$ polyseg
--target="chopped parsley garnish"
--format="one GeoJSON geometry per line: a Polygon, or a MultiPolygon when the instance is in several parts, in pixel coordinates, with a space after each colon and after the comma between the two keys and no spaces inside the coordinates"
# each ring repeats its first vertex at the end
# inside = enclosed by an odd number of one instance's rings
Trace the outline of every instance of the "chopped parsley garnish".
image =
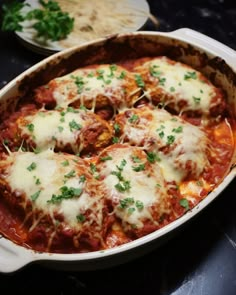
{"type": "Polygon", "coordinates": [[[87,111],[87,109],[84,105],[80,105],[79,109],[85,111],[87,111]]]}
{"type": "Polygon", "coordinates": [[[60,133],[65,129],[61,126],[58,126],[58,129],[60,133]]]}
{"type": "Polygon", "coordinates": [[[80,214],[76,216],[77,221],[81,223],[85,222],[86,218],[85,215],[81,214],[80,214]]]}
{"type": "Polygon", "coordinates": [[[139,116],[135,114],[134,114],[127,120],[131,123],[133,123],[137,122],[137,121],[139,118],[139,116]]]}
{"type": "Polygon", "coordinates": [[[112,143],[115,143],[113,144],[118,143],[119,143],[119,138],[117,137],[113,137],[112,139],[112,143]]]}
{"type": "Polygon", "coordinates": [[[145,84],[141,76],[142,75],[136,74],[135,75],[135,79],[136,83],[140,88],[144,88],[145,86],[145,84]]]}
{"type": "Polygon", "coordinates": [[[114,124],[114,129],[116,134],[120,132],[120,125],[117,123],[114,124]]]}
{"type": "Polygon", "coordinates": [[[187,72],[184,76],[184,80],[195,79],[197,79],[197,75],[196,72],[187,72]]]}
{"type": "Polygon", "coordinates": [[[61,161],[61,165],[65,167],[68,166],[69,166],[69,162],[70,161],[66,160],[62,162],[61,161]]]}
{"type": "Polygon", "coordinates": [[[90,169],[93,175],[97,170],[96,165],[94,163],[90,163],[90,169]]]}
{"type": "Polygon", "coordinates": [[[72,132],[74,130],[79,130],[83,127],[74,120],[70,121],[72,122],[69,122],[70,131],[72,132]]]}
{"type": "Polygon", "coordinates": [[[131,214],[136,210],[135,207],[140,211],[144,209],[144,205],[142,201],[138,200],[135,201],[134,198],[125,198],[121,200],[120,199],[119,206],[118,208],[123,210],[126,209],[127,209],[128,214],[131,214]]]}
{"type": "Polygon", "coordinates": [[[34,130],[34,124],[30,123],[31,124],[26,125],[27,129],[31,132],[35,131],[34,130]]]}
{"type": "Polygon", "coordinates": [[[173,128],[172,131],[173,132],[177,133],[181,133],[183,130],[183,126],[178,126],[177,128],[173,128]]]}
{"type": "Polygon", "coordinates": [[[118,167],[118,164],[116,167],[118,171],[111,171],[111,174],[116,176],[117,177],[119,181],[115,186],[116,189],[120,192],[124,192],[130,190],[131,187],[130,182],[129,180],[124,179],[124,177],[122,175],[123,170],[127,162],[124,158],[121,162],[121,163],[118,167]]]}
{"type": "Polygon", "coordinates": [[[160,127],[156,129],[157,132],[162,130],[166,128],[165,127],[164,125],[160,125],[160,127]]]}
{"type": "Polygon", "coordinates": [[[79,179],[80,179],[79,183],[84,183],[86,179],[85,175],[81,175],[79,179]]]}
{"type": "Polygon", "coordinates": [[[202,180],[198,180],[196,183],[198,186],[203,187],[204,184],[202,180]]]}
{"type": "Polygon", "coordinates": [[[120,203],[119,208],[124,209],[131,205],[133,205],[135,203],[134,198],[125,198],[121,200],[120,199],[120,203]]]}
{"type": "Polygon", "coordinates": [[[168,145],[172,144],[175,140],[175,136],[171,135],[168,135],[167,138],[167,143],[168,145]]]}
{"type": "Polygon", "coordinates": [[[131,208],[127,208],[129,209],[127,210],[129,215],[131,215],[136,209],[133,207],[129,207],[131,208]]]}
{"type": "Polygon", "coordinates": [[[36,185],[40,185],[41,183],[40,179],[38,177],[35,182],[36,185]]]}
{"type": "Polygon", "coordinates": [[[110,72],[111,73],[107,75],[107,77],[112,78],[114,77],[114,71],[118,70],[117,69],[117,65],[113,64],[109,66],[110,72]]]}
{"type": "Polygon", "coordinates": [[[135,172],[139,172],[145,170],[145,164],[143,163],[137,166],[132,166],[132,168],[135,172]]]}
{"type": "Polygon", "coordinates": [[[160,159],[158,155],[156,153],[152,152],[147,152],[147,160],[151,163],[155,163],[156,161],[160,161],[160,159]]]}
{"type": "Polygon", "coordinates": [[[159,78],[159,84],[162,86],[164,86],[166,81],[166,78],[162,77],[163,78],[159,78]]]}
{"type": "Polygon", "coordinates": [[[69,199],[80,196],[83,190],[80,188],[76,188],[72,187],[68,188],[67,186],[64,186],[60,188],[61,194],[57,195],[53,194],[50,200],[46,201],[49,203],[56,204],[60,203],[64,200],[69,199]]]}
{"type": "Polygon", "coordinates": [[[110,156],[108,155],[104,157],[100,157],[100,160],[103,162],[114,159],[110,156]]]}
{"type": "Polygon", "coordinates": [[[66,178],[71,178],[76,176],[76,174],[75,170],[71,170],[71,171],[63,176],[66,178]]]}
{"type": "Polygon", "coordinates": [[[137,156],[133,156],[131,157],[134,163],[140,163],[141,161],[141,159],[137,156]]]}
{"type": "Polygon", "coordinates": [[[139,201],[138,199],[135,203],[136,206],[138,210],[141,210],[139,211],[143,210],[144,206],[143,202],[139,201]]]}
{"type": "Polygon", "coordinates": [[[78,94],[81,94],[84,88],[85,81],[84,83],[83,77],[76,76],[72,76],[72,79],[73,77],[75,83],[77,87],[77,90],[78,94]]]}
{"type": "Polygon", "coordinates": [[[36,154],[40,153],[41,151],[41,149],[37,147],[35,148],[33,148],[33,152],[36,154]]]}
{"type": "Polygon", "coordinates": [[[153,76],[154,77],[159,78],[162,73],[162,72],[158,70],[159,66],[157,65],[152,65],[151,67],[150,65],[149,71],[152,77],[153,76]]]}
{"type": "Polygon", "coordinates": [[[124,180],[122,180],[122,181],[116,184],[115,187],[119,192],[124,192],[130,189],[131,188],[130,181],[124,180]]]}
{"type": "Polygon", "coordinates": [[[36,201],[36,200],[39,196],[41,192],[41,190],[38,191],[32,195],[30,197],[32,201],[36,201]]]}
{"type": "Polygon", "coordinates": [[[200,104],[201,99],[202,98],[193,96],[193,101],[194,99],[195,104],[200,104]]]}
{"type": "Polygon", "coordinates": [[[159,134],[158,134],[161,139],[163,138],[165,134],[164,133],[162,130],[159,134]]]}
{"type": "Polygon", "coordinates": [[[4,139],[3,142],[3,144],[7,146],[9,144],[9,140],[8,139],[4,139]]]}
{"type": "Polygon", "coordinates": [[[127,72],[123,71],[119,74],[121,75],[116,78],[120,79],[124,79],[126,77],[126,73],[127,72]]]}
{"type": "Polygon", "coordinates": [[[80,112],[76,109],[70,106],[68,107],[67,108],[67,112],[74,113],[78,113],[80,112]]]}
{"type": "Polygon", "coordinates": [[[27,168],[28,171],[31,171],[35,170],[37,166],[35,162],[32,162],[27,168]]]}
{"type": "Polygon", "coordinates": [[[187,210],[189,210],[189,203],[187,199],[184,198],[180,200],[179,203],[181,206],[187,210]]]}

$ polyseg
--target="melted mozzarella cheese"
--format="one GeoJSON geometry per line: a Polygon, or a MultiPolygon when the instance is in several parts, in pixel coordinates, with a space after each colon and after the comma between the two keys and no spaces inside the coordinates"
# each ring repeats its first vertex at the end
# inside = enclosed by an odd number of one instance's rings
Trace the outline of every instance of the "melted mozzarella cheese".
{"type": "Polygon", "coordinates": [[[63,147],[67,144],[71,145],[73,150],[75,153],[79,152],[79,148],[76,143],[77,138],[81,128],[85,125],[86,120],[83,119],[79,113],[66,112],[63,117],[60,112],[56,111],[40,111],[33,115],[25,116],[23,122],[20,122],[19,126],[21,130],[21,135],[28,135],[35,143],[38,148],[44,150],[50,148],[54,148],[56,144],[63,147]],[[73,122],[77,127],[78,128],[73,128],[73,122]],[[32,129],[28,128],[31,124],[32,129]],[[27,123],[25,126],[25,121],[27,123]]]}
{"type": "Polygon", "coordinates": [[[52,215],[56,212],[62,215],[66,223],[71,227],[79,229],[83,226],[77,219],[77,215],[85,214],[88,209],[91,210],[87,223],[95,222],[102,225],[102,213],[103,204],[100,200],[101,196],[98,191],[98,187],[95,180],[90,177],[87,172],[88,168],[81,159],[77,165],[78,158],[74,156],[66,156],[62,154],[55,154],[51,149],[37,154],[26,152],[19,152],[11,154],[12,160],[12,164],[8,169],[6,177],[7,182],[13,191],[25,195],[26,201],[30,201],[35,209],[42,210],[46,214],[52,215]],[[52,202],[53,197],[62,195],[62,188],[71,189],[77,191],[73,198],[62,199],[57,202],[52,202]],[[91,192],[86,188],[87,181],[90,181],[91,192]],[[97,192],[96,197],[92,196],[93,190],[97,192]],[[86,178],[81,182],[81,176],[86,178]]]}
{"type": "Polygon", "coordinates": [[[54,80],[58,86],[54,90],[53,95],[58,105],[64,107],[77,100],[80,99],[82,106],[84,102],[93,100],[94,108],[96,103],[96,97],[101,96],[106,97],[111,103],[115,107],[119,107],[125,103],[125,92],[123,88],[125,87],[127,82],[125,78],[126,74],[122,77],[123,72],[128,73],[116,65],[113,71],[111,66],[102,65],[94,69],[79,69],[73,72],[62,77],[57,78],[54,80]]]}
{"type": "MultiPolygon", "coordinates": [[[[199,110],[203,113],[209,113],[210,106],[212,108],[211,102],[212,98],[216,95],[214,86],[205,82],[201,77],[201,73],[179,62],[171,62],[165,57],[157,58],[143,64],[140,68],[146,69],[150,72],[150,69],[154,69],[154,71],[158,71],[159,78],[162,82],[154,86],[161,89],[166,93],[174,98],[166,101],[166,105],[168,105],[168,101],[175,104],[175,107],[177,111],[199,110]],[[177,104],[184,100],[187,104],[180,110],[177,104]]],[[[155,75],[150,78],[154,81],[158,81],[155,75]]],[[[155,92],[155,87],[150,91],[154,90],[155,92]]]]}
{"type": "Polygon", "coordinates": [[[145,148],[155,150],[158,154],[160,160],[159,164],[162,169],[164,177],[168,181],[175,181],[178,183],[190,174],[196,179],[200,175],[208,164],[207,154],[208,148],[208,139],[202,130],[198,127],[191,124],[176,116],[172,116],[171,114],[164,110],[157,109],[151,110],[147,108],[141,109],[133,109],[131,112],[140,118],[137,124],[126,120],[126,124],[124,127],[124,133],[129,142],[144,146],[145,148]]]}
{"type": "Polygon", "coordinates": [[[158,225],[158,220],[154,218],[153,210],[159,217],[164,213],[169,212],[168,202],[165,199],[167,195],[164,178],[158,165],[152,165],[147,162],[146,154],[141,150],[134,147],[114,145],[111,149],[108,148],[106,152],[112,159],[103,163],[98,166],[105,185],[108,191],[107,195],[109,195],[113,203],[115,213],[122,221],[123,225],[127,230],[128,224],[137,228],[141,228],[144,226],[145,220],[149,220],[154,224],[158,225]],[[120,190],[117,184],[123,185],[125,181],[129,183],[125,190],[120,190]],[[134,167],[139,167],[140,164],[145,164],[145,169],[136,172],[134,167]],[[141,204],[141,208],[135,204],[141,204]],[[127,206],[123,203],[127,202],[127,206]],[[138,158],[138,161],[133,160],[138,158]],[[124,207],[122,207],[122,202],[124,207]]]}
{"type": "MultiPolygon", "coordinates": [[[[99,129],[102,125],[105,134],[104,136],[110,137],[108,127],[105,121],[103,122],[95,114],[81,110],[77,110],[71,109],[74,111],[43,111],[39,111],[31,115],[21,117],[18,121],[18,126],[20,130],[21,136],[28,138],[35,143],[37,149],[42,150],[56,147],[62,149],[69,145],[74,153],[78,153],[85,148],[84,143],[86,139],[84,133],[92,126],[99,129]]],[[[102,140],[102,138],[97,138],[97,141],[102,140]]]]}

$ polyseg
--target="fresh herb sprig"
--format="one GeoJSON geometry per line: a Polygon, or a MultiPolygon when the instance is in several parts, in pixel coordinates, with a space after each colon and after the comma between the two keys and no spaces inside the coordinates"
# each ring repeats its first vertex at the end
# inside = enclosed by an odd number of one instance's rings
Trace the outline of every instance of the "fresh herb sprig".
{"type": "Polygon", "coordinates": [[[23,22],[27,20],[32,21],[32,27],[36,30],[37,34],[36,38],[43,38],[47,40],[57,41],[65,38],[73,30],[74,24],[74,19],[70,17],[68,13],[62,11],[58,3],[55,1],[50,0],[47,2],[43,0],[38,0],[42,7],[41,9],[32,9],[25,13],[22,9],[25,7],[30,5],[26,3],[20,3],[16,1],[10,4],[6,4],[2,6],[3,11],[3,15],[2,28],[3,31],[23,31],[23,22]]]}

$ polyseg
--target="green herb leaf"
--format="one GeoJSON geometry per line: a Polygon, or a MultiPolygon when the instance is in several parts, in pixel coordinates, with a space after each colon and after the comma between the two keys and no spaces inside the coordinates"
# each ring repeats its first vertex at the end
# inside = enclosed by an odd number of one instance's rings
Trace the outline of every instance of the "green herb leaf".
{"type": "Polygon", "coordinates": [[[120,202],[119,207],[120,209],[124,209],[131,205],[133,205],[135,203],[134,198],[123,198],[125,199],[121,199],[120,202]]]}
{"type": "Polygon", "coordinates": [[[189,203],[187,199],[184,198],[179,201],[180,205],[186,209],[187,210],[189,210],[189,203]]]}
{"type": "Polygon", "coordinates": [[[41,192],[41,190],[38,191],[29,197],[33,200],[31,201],[36,201],[36,200],[39,196],[41,192]]]}
{"type": "Polygon", "coordinates": [[[21,12],[22,8],[26,6],[26,5],[27,4],[16,1],[8,4],[3,4],[2,7],[3,12],[2,29],[4,31],[22,31],[23,28],[21,24],[25,19],[21,12]]]}
{"type": "Polygon", "coordinates": [[[142,75],[136,74],[135,77],[136,84],[141,88],[144,88],[145,86],[145,84],[141,76],[142,75]]]}
{"type": "Polygon", "coordinates": [[[83,127],[79,124],[73,119],[71,122],[69,122],[70,131],[73,132],[73,130],[79,130],[83,127]]]}
{"type": "Polygon", "coordinates": [[[196,72],[187,72],[184,76],[184,80],[195,79],[197,79],[197,75],[196,72]]]}
{"type": "Polygon", "coordinates": [[[27,129],[31,132],[35,131],[34,130],[34,124],[30,123],[31,124],[26,125],[27,129]]]}
{"type": "Polygon", "coordinates": [[[108,155],[104,157],[100,157],[100,160],[104,162],[110,160],[114,159],[110,156],[108,155]]]}
{"type": "Polygon", "coordinates": [[[35,162],[32,162],[27,168],[28,171],[31,171],[35,170],[37,166],[35,162]]]}
{"type": "Polygon", "coordinates": [[[62,162],[61,161],[61,165],[65,167],[68,166],[69,166],[69,162],[70,161],[66,160],[62,162]]]}
{"type": "Polygon", "coordinates": [[[143,202],[138,200],[135,202],[135,205],[139,211],[143,210],[144,206],[143,202]]]}
{"type": "Polygon", "coordinates": [[[116,134],[120,132],[120,125],[117,123],[114,124],[114,129],[116,134]]]}
{"type": "Polygon", "coordinates": [[[194,99],[195,104],[200,104],[201,100],[201,99],[202,98],[198,97],[193,96],[193,101],[194,99]]]}
{"type": "Polygon", "coordinates": [[[160,159],[159,157],[156,153],[152,152],[147,152],[147,160],[151,163],[155,163],[157,160],[159,163],[160,159]]]}
{"type": "Polygon", "coordinates": [[[175,140],[175,136],[171,135],[168,135],[167,138],[167,143],[168,145],[172,144],[175,140]]]}
{"type": "Polygon", "coordinates": [[[138,172],[145,170],[145,164],[143,163],[137,166],[132,166],[133,171],[138,172]]]}
{"type": "Polygon", "coordinates": [[[76,216],[77,221],[81,223],[85,222],[86,218],[83,214],[80,214],[76,216]]]}
{"type": "Polygon", "coordinates": [[[3,5],[3,15],[2,30],[7,31],[22,31],[23,29],[22,22],[26,20],[33,20],[31,27],[35,29],[37,33],[37,37],[41,37],[45,39],[45,40],[49,39],[53,41],[57,41],[63,39],[72,31],[74,24],[74,19],[70,17],[67,12],[63,12],[57,2],[51,0],[47,1],[39,0],[39,2],[42,6],[42,9],[32,9],[26,13],[23,13],[22,8],[30,5],[16,1],[12,3],[7,5],[3,5]]]}
{"type": "Polygon", "coordinates": [[[71,170],[70,172],[63,176],[66,178],[70,178],[75,177],[76,173],[75,170],[71,170]]]}
{"type": "Polygon", "coordinates": [[[173,132],[177,133],[181,133],[183,130],[183,126],[178,126],[177,128],[173,128],[172,131],[173,132]]]}
{"type": "Polygon", "coordinates": [[[64,186],[60,188],[61,194],[57,195],[53,194],[50,200],[46,201],[49,203],[56,204],[60,203],[64,200],[69,199],[80,196],[83,190],[80,188],[76,188],[72,187],[68,188],[67,186],[64,186]]]}
{"type": "Polygon", "coordinates": [[[139,116],[135,114],[134,114],[127,120],[131,123],[133,123],[137,122],[137,121],[139,118],[139,116]]]}
{"type": "Polygon", "coordinates": [[[124,192],[130,189],[131,188],[130,181],[126,180],[123,180],[123,181],[116,184],[115,187],[119,192],[124,192]]]}

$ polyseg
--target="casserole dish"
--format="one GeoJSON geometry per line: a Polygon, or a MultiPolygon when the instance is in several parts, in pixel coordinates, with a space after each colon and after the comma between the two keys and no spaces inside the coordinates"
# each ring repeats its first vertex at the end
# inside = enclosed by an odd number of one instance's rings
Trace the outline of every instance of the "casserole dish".
{"type": "MultiPolygon", "coordinates": [[[[13,107],[19,97],[26,97],[32,90],[45,84],[56,77],[69,73],[79,67],[105,62],[114,63],[124,58],[138,58],[149,56],[167,55],[192,67],[197,68],[214,83],[222,88],[227,96],[227,103],[232,111],[234,118],[236,113],[236,75],[235,52],[222,44],[190,29],[182,29],[170,33],[152,32],[140,32],[116,35],[105,38],[55,54],[29,69],[11,82],[1,90],[1,114],[10,107],[13,107]]],[[[160,229],[140,238],[114,248],[86,253],[70,254],[47,253],[30,250],[18,245],[3,237],[0,240],[0,272],[12,272],[32,262],[39,262],[52,267],[73,270],[83,270],[96,269],[115,265],[132,259],[151,250],[167,240],[179,229],[212,202],[233,179],[236,173],[235,166],[235,149],[231,159],[229,168],[222,182],[203,200],[184,215],[160,229]]]]}

